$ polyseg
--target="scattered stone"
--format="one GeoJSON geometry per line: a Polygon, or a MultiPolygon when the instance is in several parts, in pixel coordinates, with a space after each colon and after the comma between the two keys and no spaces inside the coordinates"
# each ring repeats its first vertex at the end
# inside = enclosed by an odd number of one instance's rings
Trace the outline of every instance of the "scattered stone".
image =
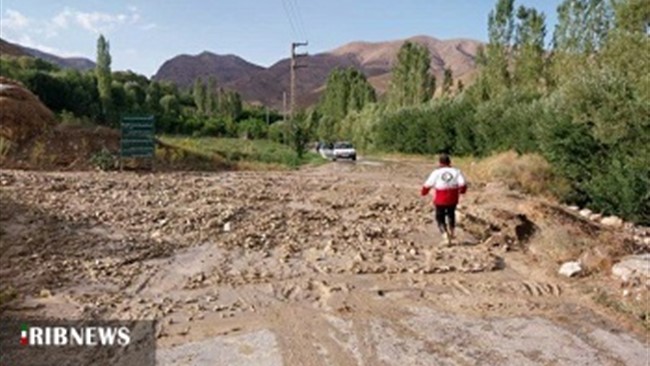
{"type": "Polygon", "coordinates": [[[621,261],[612,267],[612,274],[616,277],[620,278],[623,282],[628,282],[636,277],[641,277],[650,278],[650,254],[643,254],[639,255],[636,255],[624,257],[621,261]]]}
{"type": "Polygon", "coordinates": [[[580,263],[575,261],[574,261],[563,263],[559,270],[559,274],[563,275],[567,277],[572,277],[578,274],[583,270],[581,265],[580,263]]]}
{"type": "Polygon", "coordinates": [[[583,209],[579,211],[580,216],[587,218],[588,218],[594,213],[591,210],[587,209],[583,209]]]}
{"type": "Polygon", "coordinates": [[[613,227],[619,227],[623,226],[623,221],[621,218],[614,216],[609,216],[604,218],[600,221],[602,225],[613,227]]]}
{"type": "Polygon", "coordinates": [[[577,211],[575,212],[579,211],[579,207],[577,206],[568,206],[567,208],[572,211],[577,211]]]}
{"type": "Polygon", "coordinates": [[[46,289],[42,289],[39,294],[40,297],[44,298],[48,298],[52,296],[52,294],[50,290],[46,289]]]}
{"type": "Polygon", "coordinates": [[[593,214],[588,218],[592,221],[598,222],[599,221],[603,218],[603,215],[599,213],[595,214],[593,214]]]}
{"type": "Polygon", "coordinates": [[[232,226],[231,222],[228,222],[224,224],[223,229],[224,232],[230,232],[232,230],[232,226]]]}

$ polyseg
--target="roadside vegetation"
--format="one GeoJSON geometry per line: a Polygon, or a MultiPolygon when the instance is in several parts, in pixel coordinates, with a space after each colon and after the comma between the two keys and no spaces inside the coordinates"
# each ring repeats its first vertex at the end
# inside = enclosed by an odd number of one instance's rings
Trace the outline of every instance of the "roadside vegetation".
{"type": "Polygon", "coordinates": [[[154,81],[132,72],[112,72],[109,42],[101,35],[97,44],[97,68],[89,72],[62,70],[40,59],[0,57],[0,75],[21,81],[67,124],[96,124],[117,128],[120,116],[128,114],[155,115],[157,132],[164,140],[190,150],[217,154],[224,162],[256,161],[293,167],[314,160],[307,152],[309,142],[347,140],[364,152],[436,155],[442,151],[457,156],[485,157],[509,151],[505,164],[514,158],[518,163],[506,180],[540,182],[530,192],[552,192],[560,200],[639,223],[650,224],[650,61],[642,55],[650,54],[650,3],[642,0],[564,0],[557,9],[558,22],[554,30],[547,29],[545,14],[531,7],[517,6],[514,0],[498,0],[488,19],[489,42],[477,53],[478,70],[472,83],[455,80],[451,69],[444,70],[443,80],[437,81],[430,70],[431,56],[427,48],[414,42],[405,42],[396,58],[387,94],[378,95],[362,73],[353,69],[334,69],[318,104],[283,122],[280,113],[244,103],[236,92],[223,89],[215,78],[197,79],[192,87],[183,91],[170,83],[154,81]],[[545,181],[525,169],[526,165],[543,166],[545,181]],[[553,32],[551,45],[544,43],[547,32],[553,32]],[[294,153],[272,142],[289,146],[294,153]]]}
{"type": "Polygon", "coordinates": [[[442,86],[438,89],[429,69],[430,55],[425,47],[406,42],[398,54],[388,94],[376,101],[369,97],[357,102],[361,81],[342,83],[340,70],[331,77],[317,111],[321,113],[317,137],[323,140],[345,139],[354,142],[362,150],[381,153],[390,152],[431,155],[444,152],[459,156],[487,157],[498,153],[486,170],[532,192],[551,192],[560,200],[608,214],[617,214],[628,220],[648,224],[650,219],[650,80],[647,75],[650,65],[648,58],[640,55],[650,54],[650,39],[647,32],[650,22],[650,3],[639,0],[565,0],[558,8],[558,23],[549,46],[545,45],[546,15],[534,9],[515,5],[514,0],[498,0],[488,19],[489,42],[478,54],[479,71],[473,83],[467,88],[459,80],[454,84],[451,70],[446,70],[442,86]]]}
{"type": "Polygon", "coordinates": [[[313,164],[319,164],[325,161],[319,155],[312,152],[307,152],[300,157],[293,149],[286,145],[267,140],[247,140],[235,138],[225,138],[203,137],[196,138],[173,136],[163,136],[158,139],[167,147],[172,149],[158,149],[157,157],[161,159],[167,159],[171,162],[183,162],[189,156],[201,157],[205,160],[216,162],[233,168],[254,169],[277,169],[296,168],[302,165],[313,164]]]}

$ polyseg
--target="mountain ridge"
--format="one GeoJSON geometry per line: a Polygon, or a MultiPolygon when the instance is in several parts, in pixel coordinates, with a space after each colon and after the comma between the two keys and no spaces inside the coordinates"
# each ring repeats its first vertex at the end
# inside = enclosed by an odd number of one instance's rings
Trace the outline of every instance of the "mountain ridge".
{"type": "Polygon", "coordinates": [[[63,57],[46,52],[7,41],[4,39],[0,38],[0,54],[16,57],[21,57],[23,56],[39,58],[66,69],[76,69],[82,71],[90,70],[95,67],[95,63],[90,59],[82,57],[63,57]]]}
{"type": "MultiPolygon", "coordinates": [[[[455,80],[461,80],[466,84],[472,80],[476,66],[475,60],[478,49],[483,43],[472,39],[458,38],[443,40],[424,35],[379,42],[353,41],[328,51],[320,52],[301,59],[301,63],[309,67],[297,71],[297,102],[299,106],[306,107],[317,101],[331,71],[339,67],[354,67],[363,72],[380,95],[387,91],[392,65],[402,44],[407,41],[415,42],[423,45],[429,49],[431,56],[431,70],[437,80],[437,86],[441,85],[445,67],[451,67],[455,80]]],[[[283,95],[289,88],[289,58],[284,58],[268,67],[258,66],[236,55],[220,55],[207,50],[195,55],[182,54],[165,61],[153,77],[154,80],[175,82],[179,87],[190,87],[197,77],[206,78],[210,76],[216,77],[219,86],[237,91],[248,103],[266,105],[278,109],[282,108],[283,95]],[[226,56],[237,57],[237,62],[223,63],[226,56]]]]}

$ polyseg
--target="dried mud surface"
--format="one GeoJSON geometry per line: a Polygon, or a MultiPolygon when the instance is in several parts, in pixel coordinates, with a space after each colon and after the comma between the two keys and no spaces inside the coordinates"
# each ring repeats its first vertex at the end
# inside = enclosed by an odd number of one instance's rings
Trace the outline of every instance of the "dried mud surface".
{"type": "Polygon", "coordinates": [[[455,244],[446,246],[433,226],[430,203],[418,196],[420,184],[432,166],[411,162],[360,162],[356,164],[336,163],[294,172],[179,173],[151,174],[82,172],[70,174],[0,170],[0,274],[5,292],[14,291],[18,296],[1,306],[5,313],[74,318],[158,319],[158,360],[161,365],[412,365],[646,365],[648,361],[648,335],[645,329],[596,302],[584,292],[590,280],[558,278],[556,264],[544,255],[549,230],[561,229],[579,241],[607,240],[613,236],[548,203],[512,192],[498,184],[474,185],[459,207],[460,230],[455,244]]]}

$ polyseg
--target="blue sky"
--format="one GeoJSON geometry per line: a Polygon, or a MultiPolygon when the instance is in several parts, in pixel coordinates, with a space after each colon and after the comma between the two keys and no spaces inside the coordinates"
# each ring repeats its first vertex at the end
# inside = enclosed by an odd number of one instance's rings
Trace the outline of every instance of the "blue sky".
{"type": "MultiPolygon", "coordinates": [[[[96,41],[99,33],[104,33],[110,42],[114,70],[131,70],[151,76],[165,60],[179,54],[196,54],[206,50],[221,54],[233,53],[261,66],[268,66],[289,55],[289,42],[306,38],[311,43],[306,50],[312,54],[329,50],[352,41],[381,41],[405,38],[416,35],[429,35],[440,39],[469,38],[483,41],[487,39],[487,15],[494,6],[495,0],[216,0],[203,1],[190,0],[0,0],[0,36],[7,40],[64,56],[83,56],[94,60],[96,41]]],[[[533,6],[547,15],[547,29],[550,36],[556,20],[555,10],[561,0],[515,0],[516,5],[533,6]]]]}

